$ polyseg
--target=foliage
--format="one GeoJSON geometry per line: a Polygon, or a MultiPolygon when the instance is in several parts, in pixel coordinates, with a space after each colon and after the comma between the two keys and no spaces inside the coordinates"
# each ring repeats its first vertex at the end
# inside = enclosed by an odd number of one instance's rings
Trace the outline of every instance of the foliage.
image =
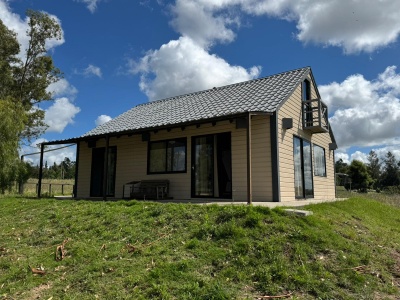
{"type": "Polygon", "coordinates": [[[398,162],[393,154],[389,151],[386,155],[384,160],[384,164],[381,181],[383,186],[395,186],[400,185],[400,166],[399,168],[398,162]]]}
{"type": "Polygon", "coordinates": [[[17,152],[19,141],[18,134],[23,128],[24,124],[21,112],[21,106],[7,99],[0,100],[0,177],[0,193],[4,194],[6,190],[10,189],[13,183],[17,178],[18,174],[22,174],[25,166],[20,162],[18,152],[17,152]]]}
{"type": "Polygon", "coordinates": [[[380,186],[381,168],[381,164],[377,155],[375,151],[371,150],[367,158],[368,160],[367,169],[370,176],[373,182],[372,181],[372,185],[375,189],[380,186]]]}
{"type": "Polygon", "coordinates": [[[335,162],[335,172],[338,173],[343,173],[347,174],[348,172],[348,164],[343,162],[343,159],[339,159],[339,160],[335,162]]]}
{"type": "Polygon", "coordinates": [[[367,168],[363,162],[357,160],[353,160],[350,165],[349,168],[349,175],[351,179],[351,188],[359,190],[363,192],[366,192],[368,187],[369,187],[372,182],[372,180],[367,170],[367,168]]]}
{"type": "Polygon", "coordinates": [[[398,224],[399,209],[362,198],[308,206],[315,215],[305,218],[286,214],[283,210],[246,206],[211,206],[184,204],[165,204],[131,201],[105,202],[11,199],[0,199],[0,217],[3,225],[0,234],[0,276],[1,296],[6,299],[203,299],[253,299],[266,295],[276,296],[293,293],[293,299],[390,299],[399,297],[398,280],[398,260],[400,232],[398,224]],[[56,248],[64,243],[65,257],[61,260],[55,260],[56,248]],[[31,268],[43,270],[45,275],[34,275],[31,268]]]}
{"type": "Polygon", "coordinates": [[[29,43],[23,59],[21,60],[18,56],[20,50],[19,45],[16,39],[16,34],[6,28],[0,19],[0,40],[2,40],[0,47],[0,67],[2,75],[0,75],[0,94],[3,98],[8,97],[23,107],[26,117],[24,130],[21,136],[28,139],[38,137],[46,128],[43,122],[44,116],[43,110],[35,109],[34,105],[43,101],[51,100],[51,93],[47,91],[48,86],[60,78],[60,71],[53,64],[51,56],[47,55],[46,42],[51,39],[61,39],[62,35],[62,31],[57,21],[45,13],[28,10],[27,14],[29,21],[29,28],[27,32],[29,43]]]}
{"type": "Polygon", "coordinates": [[[28,11],[29,27],[27,31],[28,41],[28,48],[22,60],[18,57],[20,50],[16,34],[7,28],[0,19],[0,117],[1,121],[0,126],[0,192],[4,192],[15,179],[24,177],[26,165],[19,162],[18,155],[19,143],[21,139],[25,138],[29,140],[42,134],[46,128],[44,121],[44,111],[34,106],[42,101],[51,100],[51,94],[47,90],[50,84],[56,82],[60,77],[60,71],[54,67],[52,59],[47,53],[46,42],[52,39],[61,39],[62,32],[58,22],[44,12],[28,11]]]}
{"type": "Polygon", "coordinates": [[[29,28],[27,32],[29,42],[24,61],[18,67],[14,69],[15,88],[13,97],[22,103],[28,116],[28,119],[23,136],[27,138],[37,137],[44,132],[47,125],[44,122],[44,114],[43,110],[33,109],[34,105],[43,101],[51,100],[51,94],[47,89],[50,84],[59,80],[61,74],[59,69],[54,66],[51,56],[47,55],[46,42],[52,39],[60,40],[62,36],[61,28],[57,21],[45,13],[31,10],[27,10],[27,16],[29,19],[29,28]]]}

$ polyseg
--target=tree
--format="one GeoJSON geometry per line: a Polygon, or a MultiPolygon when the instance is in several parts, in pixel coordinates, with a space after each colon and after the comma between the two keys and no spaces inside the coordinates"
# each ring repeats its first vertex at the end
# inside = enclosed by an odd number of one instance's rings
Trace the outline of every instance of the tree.
{"type": "Polygon", "coordinates": [[[4,100],[0,99],[0,177],[0,193],[4,194],[6,190],[11,189],[13,183],[19,175],[23,173],[24,165],[20,162],[18,153],[19,137],[19,133],[24,127],[24,116],[22,107],[16,103],[7,99],[4,100]]]}
{"type": "Polygon", "coordinates": [[[44,122],[44,111],[35,107],[39,102],[51,100],[51,94],[47,89],[49,85],[60,79],[61,73],[53,64],[52,58],[47,54],[46,43],[49,39],[62,39],[62,31],[56,20],[45,13],[29,10],[27,14],[29,21],[29,27],[27,34],[29,42],[27,50],[22,61],[18,56],[20,49],[16,34],[7,28],[0,19],[0,142],[0,192],[4,192],[20,174],[25,169],[25,165],[20,163],[18,157],[18,151],[21,139],[31,140],[40,136],[45,130],[47,126],[44,122]]]}
{"type": "Polygon", "coordinates": [[[373,181],[372,184],[375,189],[379,186],[379,183],[381,175],[381,164],[377,155],[375,151],[371,150],[367,158],[368,160],[367,169],[369,174],[373,181]]]}
{"type": "Polygon", "coordinates": [[[48,126],[44,123],[44,110],[33,109],[34,105],[44,101],[52,100],[51,94],[47,89],[49,85],[59,80],[61,76],[60,70],[54,66],[53,61],[51,56],[47,55],[46,41],[53,39],[61,40],[62,36],[61,28],[55,19],[43,12],[28,10],[27,15],[29,19],[29,27],[27,34],[29,41],[24,60],[19,63],[14,69],[14,79],[13,98],[20,102],[23,106],[28,117],[27,122],[22,137],[29,139],[39,137],[48,126]]]}
{"type": "Polygon", "coordinates": [[[19,62],[17,56],[20,50],[19,44],[16,39],[16,34],[14,33],[5,26],[0,19],[0,82],[0,99],[4,100],[12,94],[12,90],[15,82],[13,76],[13,66],[19,62]]]}
{"type": "Polygon", "coordinates": [[[335,169],[336,173],[343,173],[347,174],[348,172],[348,164],[343,162],[343,159],[339,159],[339,160],[335,162],[335,169]]]}
{"type": "Polygon", "coordinates": [[[389,151],[386,155],[384,161],[384,165],[382,174],[381,178],[381,182],[383,186],[396,186],[400,185],[399,163],[396,159],[394,155],[389,151]]]}
{"type": "Polygon", "coordinates": [[[368,188],[372,181],[372,180],[367,170],[367,168],[363,162],[357,160],[353,160],[350,165],[349,168],[349,173],[352,183],[352,188],[357,189],[362,192],[366,192],[368,188]]]}

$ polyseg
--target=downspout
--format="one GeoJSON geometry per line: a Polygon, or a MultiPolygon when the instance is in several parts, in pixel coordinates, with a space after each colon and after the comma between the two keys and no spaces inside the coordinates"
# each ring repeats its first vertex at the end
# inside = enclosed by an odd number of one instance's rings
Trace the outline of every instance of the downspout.
{"type": "Polygon", "coordinates": [[[103,176],[103,190],[102,192],[103,196],[103,200],[107,200],[107,192],[108,174],[108,162],[109,144],[109,135],[107,135],[106,138],[106,143],[104,159],[103,176]]]}
{"type": "Polygon", "coordinates": [[[250,205],[252,204],[252,168],[251,163],[252,165],[252,161],[251,148],[252,150],[251,143],[251,113],[248,113],[247,120],[247,204],[250,205]]]}
{"type": "Polygon", "coordinates": [[[42,183],[43,167],[43,163],[44,147],[44,143],[41,144],[40,157],[39,175],[38,182],[38,190],[37,197],[40,198],[41,198],[41,187],[42,183]]]}
{"type": "Polygon", "coordinates": [[[272,186],[273,202],[281,202],[280,194],[279,165],[279,160],[278,143],[279,145],[278,136],[278,123],[277,112],[274,112],[270,117],[270,121],[271,153],[272,176],[272,186]]]}

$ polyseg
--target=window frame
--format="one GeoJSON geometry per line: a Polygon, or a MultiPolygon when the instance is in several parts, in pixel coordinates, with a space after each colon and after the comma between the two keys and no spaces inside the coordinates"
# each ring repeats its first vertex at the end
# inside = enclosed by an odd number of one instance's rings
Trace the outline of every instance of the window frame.
{"type": "Polygon", "coordinates": [[[314,168],[314,176],[325,177],[327,177],[326,162],[326,153],[325,148],[320,146],[316,144],[313,144],[313,150],[314,168]],[[324,173],[322,174],[321,174],[318,172],[319,168],[319,161],[317,158],[318,151],[315,150],[318,149],[322,149],[323,156],[323,169],[324,173]],[[318,162],[318,166],[317,164],[318,162]]]}
{"type": "Polygon", "coordinates": [[[147,161],[147,173],[148,175],[159,174],[167,174],[186,173],[187,171],[187,138],[185,137],[183,138],[178,138],[161,140],[151,141],[148,142],[147,161]],[[164,147],[163,149],[165,152],[165,170],[163,171],[152,171],[150,170],[151,162],[151,145],[157,143],[164,143],[164,147]],[[174,155],[170,155],[171,162],[168,162],[168,150],[172,150],[171,154],[175,154],[173,150],[175,148],[169,146],[171,142],[178,142],[182,143],[185,149],[184,150],[184,169],[178,171],[168,170],[168,166],[173,166],[174,155]]]}

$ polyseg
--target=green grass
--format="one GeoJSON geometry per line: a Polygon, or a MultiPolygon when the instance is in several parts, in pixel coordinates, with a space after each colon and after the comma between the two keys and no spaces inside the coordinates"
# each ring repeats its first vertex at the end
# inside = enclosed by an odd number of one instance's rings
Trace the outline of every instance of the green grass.
{"type": "Polygon", "coordinates": [[[100,202],[13,198],[0,198],[0,299],[91,299],[255,299],[259,296],[292,294],[292,299],[398,299],[400,278],[400,209],[386,204],[361,197],[345,201],[307,206],[315,215],[306,218],[288,215],[280,209],[242,206],[210,206],[183,204],[161,204],[134,201],[100,202]],[[66,256],[62,261],[55,261],[55,249],[66,239],[70,240],[65,244],[66,256]],[[33,275],[30,267],[44,269],[45,275],[33,275]]]}

